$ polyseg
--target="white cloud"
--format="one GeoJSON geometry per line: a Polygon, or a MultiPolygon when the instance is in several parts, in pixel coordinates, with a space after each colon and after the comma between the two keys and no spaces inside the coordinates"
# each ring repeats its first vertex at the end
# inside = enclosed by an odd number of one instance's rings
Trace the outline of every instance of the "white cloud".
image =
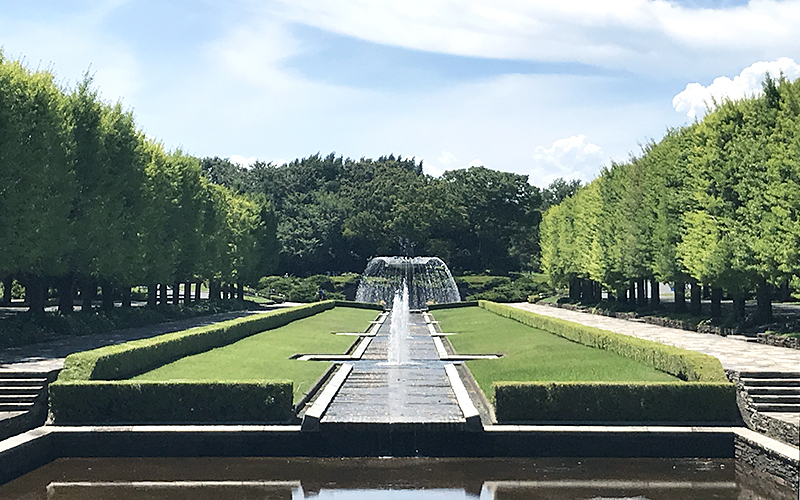
{"type": "Polygon", "coordinates": [[[484,162],[482,160],[478,159],[475,159],[470,162],[469,161],[468,167],[477,167],[484,166],[484,162]]]}
{"type": "Polygon", "coordinates": [[[438,159],[439,163],[446,167],[449,166],[457,161],[457,158],[451,153],[447,151],[442,151],[438,159]]]}
{"type": "Polygon", "coordinates": [[[533,158],[535,166],[531,175],[531,182],[537,185],[543,186],[547,185],[553,180],[559,177],[570,179],[578,178],[584,181],[590,180],[591,173],[596,172],[603,161],[603,152],[601,147],[588,141],[584,133],[576,136],[556,140],[549,149],[538,145],[533,158]]]}
{"type": "Polygon", "coordinates": [[[253,156],[246,158],[240,155],[232,155],[227,159],[231,162],[237,164],[242,167],[248,168],[254,164],[258,159],[257,157],[253,156]]]}
{"type": "Polygon", "coordinates": [[[783,47],[784,54],[800,51],[800,0],[752,0],[745,5],[726,9],[689,8],[668,0],[620,0],[609,2],[578,0],[531,0],[524,2],[516,0],[326,0],[284,0],[284,15],[297,22],[368,41],[418,50],[478,57],[543,61],[569,61],[604,67],[624,68],[636,73],[674,74],[691,69],[707,70],[709,66],[724,67],[725,62],[745,54],[753,60],[771,52],[776,47],[783,47]]]}
{"type": "Polygon", "coordinates": [[[688,83],[685,89],[673,98],[673,106],[677,112],[685,112],[690,118],[701,117],[715,101],[720,102],[726,99],[738,99],[761,93],[763,82],[767,73],[776,78],[782,73],[787,79],[792,80],[800,77],[800,65],[788,57],[784,57],[774,61],[765,61],[757,62],[746,68],[738,75],[731,79],[725,76],[718,77],[707,87],[697,83],[688,83]]]}

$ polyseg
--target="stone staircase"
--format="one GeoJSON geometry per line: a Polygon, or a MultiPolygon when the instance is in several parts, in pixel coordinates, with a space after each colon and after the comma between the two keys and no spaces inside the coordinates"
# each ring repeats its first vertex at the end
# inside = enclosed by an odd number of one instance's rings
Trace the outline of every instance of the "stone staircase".
{"type": "Polygon", "coordinates": [[[763,412],[800,413],[800,372],[740,372],[740,381],[752,401],[752,406],[756,411],[763,412]]]}
{"type": "Polygon", "coordinates": [[[57,375],[58,371],[46,372],[31,372],[8,370],[0,370],[0,440],[25,431],[43,424],[47,416],[48,406],[48,384],[54,380],[57,375]]]}

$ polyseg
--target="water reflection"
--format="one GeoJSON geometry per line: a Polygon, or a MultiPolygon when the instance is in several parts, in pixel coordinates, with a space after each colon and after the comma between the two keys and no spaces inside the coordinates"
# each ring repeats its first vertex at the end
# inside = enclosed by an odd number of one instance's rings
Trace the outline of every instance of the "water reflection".
{"type": "Polygon", "coordinates": [[[370,459],[184,458],[180,459],[60,459],[0,487],[0,499],[51,500],[84,500],[107,499],[132,500],[211,500],[320,499],[355,500],[367,499],[396,500],[530,499],[535,500],[692,500],[758,498],[737,486],[733,460],[665,459],[448,459],[414,458],[370,459]]]}

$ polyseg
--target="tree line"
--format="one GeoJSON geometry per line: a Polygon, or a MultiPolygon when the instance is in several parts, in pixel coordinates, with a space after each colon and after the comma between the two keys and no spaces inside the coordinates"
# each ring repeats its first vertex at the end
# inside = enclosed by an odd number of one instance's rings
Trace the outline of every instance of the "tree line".
{"type": "Polygon", "coordinates": [[[212,182],[230,187],[240,193],[263,196],[271,203],[277,216],[277,237],[280,247],[278,267],[282,272],[302,276],[331,272],[362,272],[371,257],[383,255],[437,255],[456,273],[498,273],[538,269],[540,252],[538,230],[543,204],[556,203],[577,189],[579,182],[559,180],[543,191],[531,185],[527,176],[477,167],[448,171],[439,178],[424,174],[422,162],[392,155],[371,159],[354,160],[332,154],[325,156],[317,154],[280,166],[260,161],[246,168],[217,157],[203,159],[202,168],[212,182]]]}
{"type": "MultiPolygon", "coordinates": [[[[758,322],[770,321],[772,313],[771,300],[778,293],[786,298],[792,286],[797,287],[800,268],[800,82],[766,76],[762,94],[750,98],[717,102],[704,119],[679,129],[670,130],[660,142],[647,144],[640,155],[602,169],[599,177],[544,213],[541,228],[542,267],[554,285],[569,285],[571,298],[598,301],[603,288],[617,300],[647,303],[646,282],[656,291],[658,282],[673,283],[678,311],[686,309],[685,286],[690,286],[690,309],[699,313],[704,289],[711,300],[711,315],[720,316],[723,295],[733,297],[735,316],[744,317],[744,299],[756,295],[758,322]]],[[[658,302],[658,293],[653,293],[649,300],[658,302]]]]}
{"type": "MultiPolygon", "coordinates": [[[[10,300],[11,282],[15,279],[24,285],[32,312],[43,311],[49,288],[57,288],[61,313],[72,312],[76,288],[80,290],[84,306],[90,304],[100,286],[104,305],[111,308],[115,299],[130,303],[131,285],[148,285],[150,303],[167,300],[167,283],[174,289],[184,282],[183,301],[197,297],[198,286],[193,294],[188,284],[210,279],[212,294],[221,294],[222,284],[255,280],[274,269],[276,253],[275,214],[263,195],[242,195],[206,179],[198,159],[177,151],[168,151],[137,128],[132,111],[101,101],[88,75],[71,90],[57,84],[51,71],[31,71],[22,62],[6,59],[0,51],[0,232],[3,236],[0,254],[0,276],[4,281],[5,301],[10,300]]],[[[177,303],[178,292],[170,296],[177,303]]]]}

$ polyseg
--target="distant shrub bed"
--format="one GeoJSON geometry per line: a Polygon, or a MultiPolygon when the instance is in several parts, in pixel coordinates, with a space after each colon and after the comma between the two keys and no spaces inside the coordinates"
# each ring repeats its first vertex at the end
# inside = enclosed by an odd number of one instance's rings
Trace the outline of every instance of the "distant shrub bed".
{"type": "Polygon", "coordinates": [[[607,350],[678,377],[683,380],[694,382],[713,382],[728,383],[727,378],[718,359],[708,355],[608,331],[534,313],[509,306],[486,301],[479,301],[479,306],[496,314],[557,335],[587,346],[607,350]]]}
{"type": "Polygon", "coordinates": [[[58,377],[58,381],[92,380],[116,380],[129,378],[189,355],[200,353],[219,346],[225,345],[253,334],[284,325],[296,319],[312,315],[334,307],[333,300],[317,303],[240,318],[149,338],[72,354],[67,357],[63,368],[58,377]]]}
{"type": "Polygon", "coordinates": [[[360,275],[353,273],[348,273],[337,276],[315,275],[304,278],[292,276],[266,276],[261,278],[258,283],[257,290],[258,294],[265,297],[279,297],[291,302],[313,302],[319,299],[319,290],[323,291],[324,299],[344,300],[347,296],[354,297],[356,288],[360,279],[360,275]]]}
{"type": "Polygon", "coordinates": [[[51,415],[60,424],[107,423],[150,423],[269,422],[286,422],[292,418],[292,384],[288,381],[238,381],[234,382],[180,381],[160,382],[152,381],[132,383],[128,381],[91,381],[56,382],[50,386],[51,415]]]}
{"type": "Polygon", "coordinates": [[[0,348],[43,342],[60,335],[73,335],[78,336],[106,332],[117,329],[140,327],[172,320],[182,319],[243,309],[248,303],[239,301],[204,301],[188,305],[161,305],[157,307],[144,307],[116,308],[112,310],[95,310],[65,315],[48,312],[41,316],[36,316],[25,313],[0,320],[0,348]]]}
{"type": "Polygon", "coordinates": [[[544,296],[551,292],[551,288],[545,276],[540,274],[522,274],[514,279],[503,276],[466,276],[455,278],[456,282],[468,301],[485,300],[496,302],[525,302],[530,296],[539,297],[544,296]]]}
{"type": "Polygon", "coordinates": [[[737,418],[735,386],[729,383],[659,383],[649,382],[627,383],[601,382],[499,382],[494,385],[495,395],[496,417],[499,422],[545,421],[652,422],[734,422],[737,418]]]}

